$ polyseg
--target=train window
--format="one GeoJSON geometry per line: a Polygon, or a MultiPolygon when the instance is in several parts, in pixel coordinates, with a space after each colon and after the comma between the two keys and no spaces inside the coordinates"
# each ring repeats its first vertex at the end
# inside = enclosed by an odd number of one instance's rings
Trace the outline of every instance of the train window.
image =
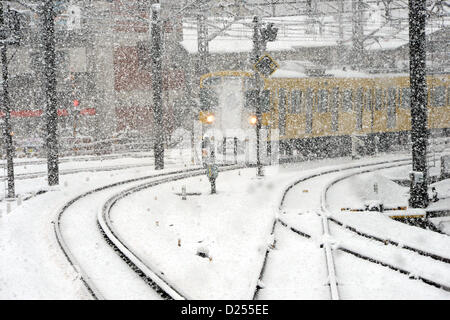
{"type": "Polygon", "coordinates": [[[376,89],[375,92],[375,110],[381,110],[383,107],[383,90],[381,89],[376,89]]]}
{"type": "Polygon", "coordinates": [[[221,77],[217,76],[213,76],[208,78],[207,78],[203,80],[203,86],[210,86],[219,85],[221,82],[221,77]]]}
{"type": "Polygon", "coordinates": [[[435,87],[432,89],[433,105],[433,106],[438,107],[446,106],[445,105],[445,89],[447,89],[443,86],[438,86],[440,87],[435,87]]]}
{"type": "Polygon", "coordinates": [[[396,124],[396,88],[389,88],[387,92],[387,127],[393,129],[391,128],[395,128],[396,124]]]}
{"type": "Polygon", "coordinates": [[[318,111],[319,113],[323,113],[328,112],[328,90],[324,89],[320,89],[322,90],[318,90],[318,111]]]}
{"type": "Polygon", "coordinates": [[[293,90],[291,94],[291,113],[296,114],[302,113],[302,107],[301,102],[302,104],[302,98],[303,92],[299,90],[293,90]]]}
{"type": "Polygon", "coordinates": [[[217,94],[216,93],[212,88],[204,87],[200,89],[200,98],[201,110],[206,111],[210,111],[217,107],[218,103],[219,103],[217,94]]]}
{"type": "Polygon", "coordinates": [[[352,112],[352,97],[353,93],[351,89],[349,90],[344,90],[342,96],[343,94],[342,110],[345,112],[352,112]]]}
{"type": "Polygon", "coordinates": [[[410,92],[411,92],[410,88],[403,88],[401,94],[402,94],[401,99],[402,99],[401,103],[401,107],[405,109],[411,108],[410,107],[410,92]]]}

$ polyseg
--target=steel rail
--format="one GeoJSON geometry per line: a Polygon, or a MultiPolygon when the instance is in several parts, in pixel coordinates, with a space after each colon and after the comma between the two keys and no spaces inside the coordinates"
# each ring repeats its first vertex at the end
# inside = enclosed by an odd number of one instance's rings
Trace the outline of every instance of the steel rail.
{"type": "MultiPolygon", "coordinates": [[[[343,223],[332,218],[329,211],[326,206],[326,193],[332,185],[349,177],[364,173],[401,166],[409,165],[409,163],[399,163],[393,164],[390,161],[389,164],[381,168],[364,169],[341,176],[328,183],[326,187],[324,188],[320,199],[321,203],[321,211],[322,225],[325,231],[326,235],[330,235],[328,227],[328,219],[343,227],[343,223]]],[[[445,291],[450,292],[450,286],[438,282],[415,274],[407,270],[383,261],[360,253],[341,245],[336,250],[343,251],[356,257],[382,266],[398,272],[414,279],[420,280],[429,285],[445,291]]],[[[335,270],[330,271],[329,267],[334,265],[333,258],[330,250],[326,254],[328,271],[329,273],[331,297],[337,298],[339,297],[338,284],[336,277],[335,270]],[[336,284],[335,288],[332,288],[330,278],[333,279],[332,283],[336,284]],[[334,279],[330,276],[330,275],[334,275],[334,279]]],[[[406,246],[401,246],[397,243],[389,240],[389,243],[395,245],[400,249],[405,249],[443,262],[447,262],[448,258],[429,253],[406,246]]],[[[296,228],[291,226],[280,218],[277,218],[280,225],[288,229],[298,235],[308,239],[312,239],[312,236],[296,228]]],[[[386,244],[386,240],[361,232],[355,228],[347,226],[344,227],[348,229],[363,237],[380,241],[386,244]]],[[[323,245],[325,248],[327,241],[323,245]]]]}
{"type": "MultiPolygon", "coordinates": [[[[289,185],[284,191],[281,197],[280,204],[278,209],[281,211],[288,192],[295,186],[301,183],[314,178],[328,174],[359,168],[389,164],[400,162],[411,162],[410,157],[403,157],[398,159],[389,161],[376,161],[368,163],[354,165],[346,165],[338,168],[334,168],[307,175],[289,185]]],[[[332,252],[331,248],[326,249],[330,244],[324,244],[324,251],[327,263],[327,270],[329,273],[329,278],[336,279],[335,272],[334,263],[332,259],[332,252]]],[[[268,259],[268,256],[270,251],[270,247],[268,247],[265,254],[264,260],[263,260],[257,283],[258,283],[262,280],[268,259]]],[[[339,298],[336,281],[329,281],[330,289],[330,297],[334,300],[339,298]]],[[[279,217],[275,217],[274,220],[271,235],[273,238],[276,225],[278,222],[282,225],[287,226],[279,217]]],[[[254,292],[253,299],[257,299],[260,288],[257,284],[254,292]]],[[[328,230],[328,224],[322,221],[323,232],[324,231],[328,230]]],[[[301,235],[305,235],[309,238],[310,236],[300,231],[293,231],[301,235]]]]}
{"type": "MultiPolygon", "coordinates": [[[[369,170],[361,170],[361,171],[342,176],[330,182],[324,189],[321,196],[321,210],[326,213],[330,221],[340,226],[349,230],[358,235],[363,237],[381,242],[385,244],[390,244],[416,253],[423,256],[429,257],[435,260],[450,264],[450,257],[446,257],[429,252],[404,244],[400,245],[400,243],[396,241],[389,239],[384,239],[378,236],[361,231],[349,225],[344,223],[335,217],[332,217],[327,207],[326,202],[326,194],[331,187],[337,183],[353,176],[365,173],[373,172],[369,170]]],[[[391,168],[403,165],[393,165],[385,168],[391,168]]],[[[373,171],[381,170],[384,168],[373,170],[373,171]]],[[[449,236],[444,234],[442,235],[449,236]]]]}
{"type": "MultiPolygon", "coordinates": [[[[110,215],[112,208],[121,200],[133,194],[141,191],[161,184],[197,176],[204,174],[204,170],[200,172],[190,172],[158,180],[152,181],[124,190],[108,199],[98,213],[97,217],[98,225],[107,242],[111,245],[116,253],[131,266],[134,271],[160,293],[163,298],[177,300],[192,300],[182,289],[171,283],[163,276],[164,272],[151,265],[132,251],[130,247],[118,233],[113,226],[110,215]]],[[[222,167],[221,171],[235,170],[245,168],[242,166],[233,166],[226,168],[222,167]]]]}
{"type": "MultiPolygon", "coordinates": [[[[380,260],[376,259],[347,248],[342,245],[336,249],[341,251],[352,255],[363,260],[370,261],[368,262],[374,263],[398,272],[407,276],[412,279],[420,280],[427,284],[437,288],[445,291],[450,292],[450,287],[444,284],[439,283],[435,281],[419,276],[418,276],[411,272],[393,265],[380,260]]],[[[312,236],[302,231],[297,228],[291,226],[282,220],[279,220],[280,225],[284,227],[298,235],[308,239],[312,239],[312,236]]]]}
{"type": "MultiPolygon", "coordinates": [[[[128,169],[144,167],[152,167],[154,164],[136,164],[134,165],[121,165],[105,167],[106,166],[100,167],[85,168],[77,169],[68,169],[60,171],[60,175],[64,175],[80,173],[85,172],[104,172],[111,171],[128,169]]],[[[45,171],[40,171],[42,172],[26,173],[14,175],[16,180],[23,180],[37,178],[44,176],[48,173],[45,171]]],[[[6,177],[0,177],[0,181],[6,180],[6,177]]]]}
{"type": "Polygon", "coordinates": [[[96,287],[87,274],[80,266],[67,245],[61,230],[61,219],[63,215],[67,210],[70,207],[76,202],[92,194],[118,186],[154,178],[186,172],[202,170],[204,168],[191,168],[193,169],[180,170],[152,175],[131,179],[121,181],[100,187],[94,189],[83,193],[73,198],[62,206],[57,212],[53,221],[52,221],[57,242],[60,248],[70,264],[79,275],[81,280],[91,296],[95,299],[104,299],[104,297],[96,287]]]}
{"type": "MultiPolygon", "coordinates": [[[[73,198],[62,206],[57,212],[53,221],[55,235],[59,246],[69,263],[77,273],[81,280],[93,299],[98,299],[103,300],[105,298],[77,261],[67,245],[61,230],[61,219],[66,210],[76,202],[92,194],[115,187],[136,182],[168,176],[168,178],[158,180],[157,183],[159,184],[186,178],[192,176],[204,174],[204,168],[199,167],[181,170],[178,170],[131,179],[121,181],[94,189],[83,193],[73,198]]],[[[226,165],[221,167],[230,170],[244,168],[241,166],[234,166],[226,165]]],[[[162,292],[161,296],[170,298],[170,294],[162,292]]],[[[142,185],[151,185],[155,183],[155,181],[149,183],[145,183],[142,185]]],[[[125,261],[127,260],[125,255],[121,256],[125,261]]],[[[98,225],[102,231],[102,227],[98,221],[98,225]]],[[[152,285],[154,284],[150,280],[148,284],[152,285]]],[[[101,233],[105,237],[106,231],[101,233]]],[[[123,193],[121,190],[116,196],[123,193]]],[[[139,270],[133,269],[139,274],[139,270]]],[[[113,241],[108,244],[114,245],[113,241]]]]}

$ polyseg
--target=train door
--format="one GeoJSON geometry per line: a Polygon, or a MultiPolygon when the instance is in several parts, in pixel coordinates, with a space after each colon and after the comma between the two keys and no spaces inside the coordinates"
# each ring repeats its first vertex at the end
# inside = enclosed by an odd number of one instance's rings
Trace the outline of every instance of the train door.
{"type": "Polygon", "coordinates": [[[339,124],[339,133],[347,135],[353,133],[354,122],[353,109],[353,92],[352,88],[346,88],[344,87],[342,91],[342,103],[340,119],[339,124]]]}
{"type": "Polygon", "coordinates": [[[363,118],[362,120],[363,114],[363,89],[359,86],[356,91],[356,95],[355,99],[354,110],[356,118],[356,126],[355,128],[357,132],[361,132],[363,127],[363,118]]]}
{"type": "Polygon", "coordinates": [[[398,129],[401,131],[406,131],[411,129],[411,121],[410,104],[410,100],[411,92],[410,87],[402,87],[400,90],[400,103],[398,113],[398,129]]]}
{"type": "Polygon", "coordinates": [[[391,87],[387,89],[387,102],[386,100],[387,108],[387,128],[389,131],[393,131],[396,129],[397,121],[396,106],[397,108],[396,97],[396,88],[392,87],[391,87]]]}
{"type": "Polygon", "coordinates": [[[384,110],[384,90],[381,88],[376,87],[374,90],[374,95],[373,116],[373,132],[380,132],[384,131],[386,120],[386,116],[384,110]]]}
{"type": "Polygon", "coordinates": [[[447,97],[448,93],[448,78],[436,76],[428,80],[429,95],[429,99],[428,108],[429,112],[428,121],[428,125],[430,129],[440,129],[449,128],[450,118],[450,103],[447,97]]]}
{"type": "Polygon", "coordinates": [[[284,136],[286,133],[286,108],[287,98],[286,91],[284,88],[280,88],[279,91],[278,116],[279,115],[278,123],[279,131],[280,136],[284,136]]]}
{"type": "Polygon", "coordinates": [[[329,135],[330,131],[331,115],[329,107],[329,91],[327,87],[319,87],[317,91],[317,107],[314,113],[313,120],[313,132],[314,136],[320,136],[329,135]]]}
{"type": "Polygon", "coordinates": [[[296,137],[303,135],[305,131],[306,126],[305,125],[304,96],[304,91],[296,89],[291,91],[291,110],[290,114],[292,129],[292,135],[296,137]]]}
{"type": "Polygon", "coordinates": [[[364,132],[368,133],[372,133],[373,129],[373,113],[372,92],[372,88],[370,87],[366,87],[364,91],[364,104],[363,119],[362,119],[364,132]]]}
{"type": "Polygon", "coordinates": [[[337,132],[339,129],[338,124],[339,126],[339,89],[337,88],[332,88],[330,92],[330,98],[331,118],[331,129],[333,133],[337,132]]]}
{"type": "Polygon", "coordinates": [[[314,95],[314,91],[311,87],[306,90],[306,99],[305,103],[306,111],[306,130],[305,130],[307,134],[311,134],[312,133],[313,121],[313,111],[314,95]]]}

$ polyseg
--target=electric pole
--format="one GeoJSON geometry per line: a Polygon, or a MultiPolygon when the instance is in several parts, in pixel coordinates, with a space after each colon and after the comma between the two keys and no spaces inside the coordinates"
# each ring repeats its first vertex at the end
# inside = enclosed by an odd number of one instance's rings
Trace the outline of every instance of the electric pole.
{"type": "Polygon", "coordinates": [[[44,53],[44,62],[45,86],[45,111],[47,131],[46,143],[47,147],[48,186],[59,185],[58,145],[57,132],[58,119],[57,114],[56,87],[56,73],[55,54],[54,13],[53,0],[45,0],[43,8],[43,31],[44,53]]]}
{"type": "MultiPolygon", "coordinates": [[[[264,176],[262,166],[260,159],[260,135],[262,116],[261,112],[260,99],[261,82],[262,80],[258,72],[255,70],[254,77],[254,83],[256,106],[256,116],[257,120],[256,127],[256,144],[257,176],[264,176]]],[[[255,16],[253,20],[254,27],[253,34],[253,56],[251,61],[254,65],[258,61],[262,53],[263,49],[263,39],[261,39],[261,25],[259,17],[255,16]]]]}
{"type": "MultiPolygon", "coordinates": [[[[208,32],[207,19],[205,12],[205,1],[199,1],[199,6],[197,16],[197,30],[198,48],[197,75],[199,79],[203,74],[209,73],[208,61],[209,49],[208,32]]],[[[201,135],[202,147],[203,145],[204,134],[205,128],[203,122],[201,125],[201,135]]],[[[194,131],[194,121],[193,123],[193,133],[194,131]]]]}
{"type": "Polygon", "coordinates": [[[198,50],[198,74],[201,76],[209,71],[208,64],[209,45],[208,38],[208,28],[206,24],[207,20],[204,9],[201,7],[197,16],[198,50]]]}
{"type": "MultiPolygon", "coordinates": [[[[2,110],[5,114],[3,132],[5,143],[7,165],[7,186],[8,184],[7,198],[11,199],[15,197],[14,173],[13,154],[13,149],[12,130],[10,120],[10,104],[8,88],[8,66],[6,40],[8,39],[2,37],[3,42],[1,46],[2,80],[3,90],[2,102],[3,102],[2,110]]],[[[3,1],[0,5],[0,26],[3,32],[9,29],[5,19],[7,10],[4,10],[4,5],[3,1]]]]}
{"type": "Polygon", "coordinates": [[[427,142],[428,138],[427,121],[427,93],[425,73],[426,73],[426,56],[425,45],[426,37],[425,33],[426,13],[426,2],[422,0],[409,0],[409,36],[410,58],[411,118],[411,131],[413,171],[410,192],[409,206],[415,208],[426,208],[428,204],[427,179],[427,142]]]}
{"type": "Polygon", "coordinates": [[[164,169],[164,142],[165,138],[162,99],[162,32],[160,16],[160,4],[152,4],[151,38],[152,48],[151,52],[152,70],[153,109],[155,128],[155,141],[154,146],[155,168],[157,170],[164,169]]]}
{"type": "Polygon", "coordinates": [[[353,55],[354,64],[359,70],[362,64],[364,47],[363,44],[364,31],[363,26],[363,4],[361,0],[353,0],[352,5],[353,16],[352,19],[352,33],[353,55]]]}

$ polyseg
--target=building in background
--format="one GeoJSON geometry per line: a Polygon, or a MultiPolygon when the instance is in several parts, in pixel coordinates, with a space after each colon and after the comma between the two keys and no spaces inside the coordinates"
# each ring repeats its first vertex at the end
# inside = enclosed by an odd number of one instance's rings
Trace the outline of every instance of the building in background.
{"type": "MultiPolygon", "coordinates": [[[[152,0],[54,0],[56,13],[57,87],[58,97],[59,133],[61,137],[77,135],[103,139],[127,133],[150,143],[153,130],[150,23],[149,19],[152,0]]],[[[246,1],[225,0],[209,3],[215,7],[206,13],[209,34],[214,36],[209,43],[208,70],[250,70],[249,55],[252,49],[252,15],[263,15],[263,21],[274,23],[279,29],[276,41],[268,43],[267,50],[277,61],[303,61],[326,68],[360,68],[368,72],[408,72],[408,46],[407,9],[393,11],[393,7],[385,7],[382,2],[372,2],[358,11],[360,1],[285,1],[251,0],[246,1]],[[361,32],[363,48],[362,57],[364,64],[355,64],[353,57],[356,31],[361,32]],[[356,12],[361,12],[360,19],[362,30],[357,29],[356,12]]],[[[196,71],[199,63],[198,51],[197,18],[199,11],[197,6],[185,7],[193,1],[160,0],[163,31],[163,101],[166,130],[169,134],[177,127],[191,128],[198,102],[199,75],[196,71]]],[[[8,47],[12,119],[12,123],[16,137],[43,137],[45,133],[41,38],[40,16],[10,1],[11,6],[22,10],[26,18],[22,21],[23,37],[20,46],[8,47]]],[[[430,72],[448,72],[448,18],[435,16],[430,19],[427,29],[428,41],[428,67],[430,72]]],[[[35,5],[41,1],[32,0],[26,2],[35,5]]]]}
{"type": "MultiPolygon", "coordinates": [[[[55,10],[57,14],[55,21],[57,80],[57,92],[59,123],[59,136],[90,136],[96,139],[110,138],[124,133],[136,136],[144,140],[151,140],[153,123],[152,106],[152,91],[149,19],[152,1],[125,0],[77,1],[55,1],[55,10]]],[[[40,16],[18,5],[12,5],[23,12],[28,20],[23,22],[23,37],[20,46],[8,48],[10,79],[10,90],[12,105],[12,122],[16,137],[43,137],[45,133],[44,104],[44,84],[42,71],[41,28],[40,16]]],[[[164,35],[163,92],[167,132],[173,131],[174,125],[174,110],[176,101],[181,101],[185,91],[185,66],[183,62],[187,57],[187,53],[179,44],[182,30],[181,15],[163,23],[164,35]]],[[[166,10],[171,10],[171,6],[164,5],[163,18],[166,10]]]]}

